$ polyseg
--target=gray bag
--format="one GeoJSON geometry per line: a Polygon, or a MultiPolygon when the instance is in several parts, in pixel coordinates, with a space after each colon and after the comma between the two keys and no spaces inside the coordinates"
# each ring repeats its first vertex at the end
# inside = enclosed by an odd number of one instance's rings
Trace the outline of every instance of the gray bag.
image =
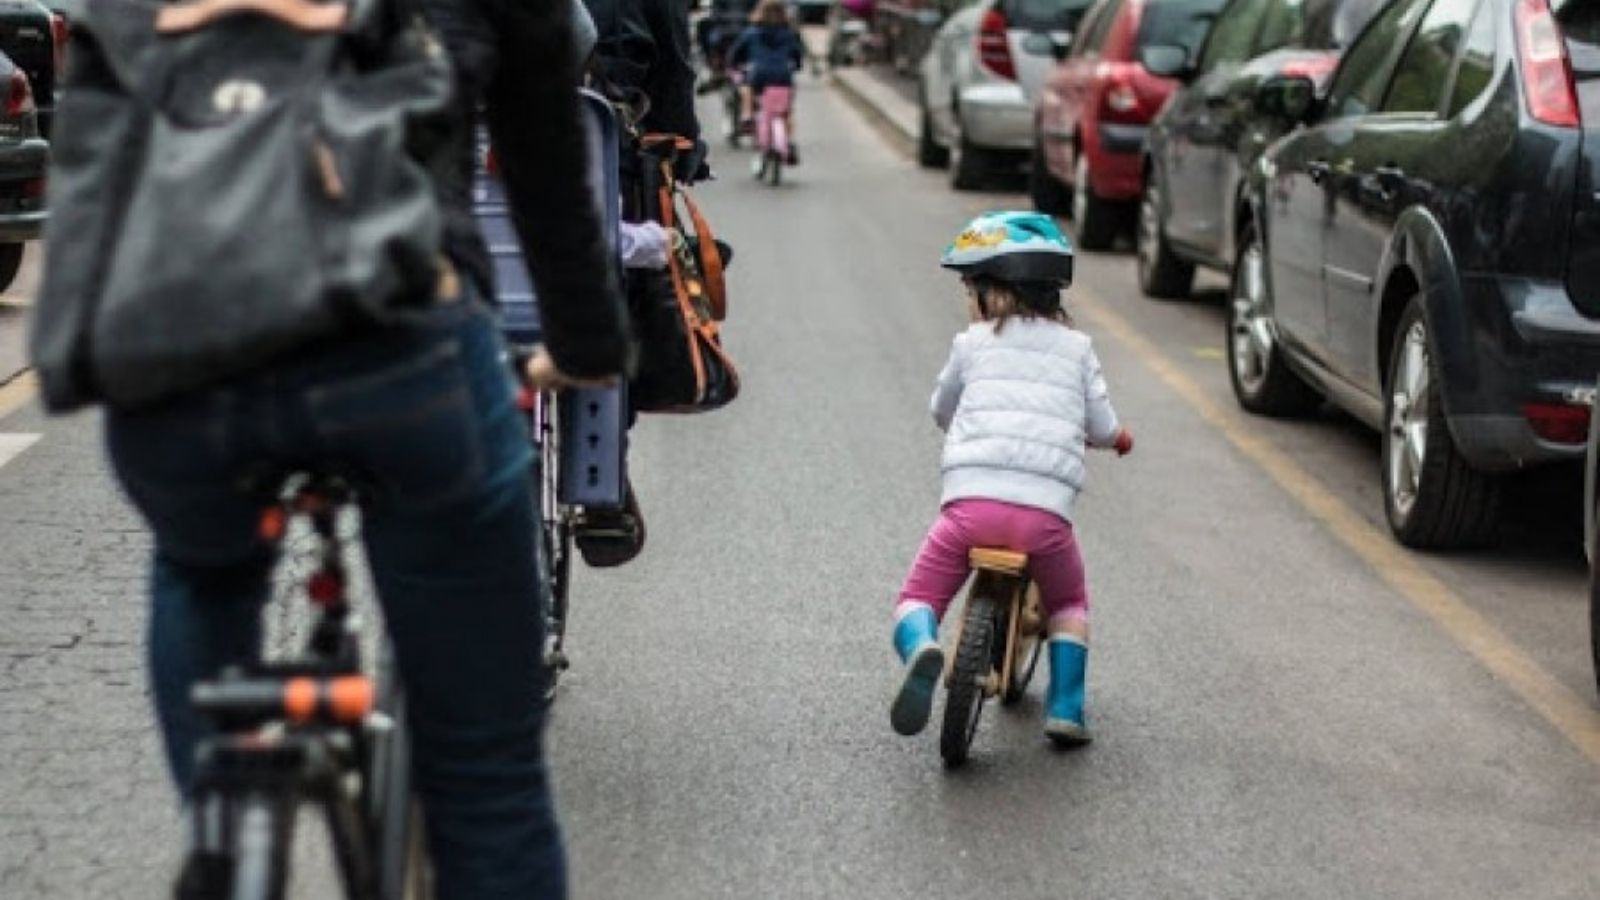
{"type": "Polygon", "coordinates": [[[253,370],[286,350],[397,318],[432,302],[441,284],[454,281],[440,251],[442,220],[431,179],[414,146],[424,125],[447,109],[451,75],[442,46],[415,12],[392,0],[363,0],[315,9],[349,10],[331,31],[305,30],[258,13],[238,12],[175,31],[169,7],[130,0],[89,0],[69,55],[71,68],[55,126],[47,249],[30,346],[48,408],[59,410],[101,401],[122,407],[144,404],[253,370]]]}

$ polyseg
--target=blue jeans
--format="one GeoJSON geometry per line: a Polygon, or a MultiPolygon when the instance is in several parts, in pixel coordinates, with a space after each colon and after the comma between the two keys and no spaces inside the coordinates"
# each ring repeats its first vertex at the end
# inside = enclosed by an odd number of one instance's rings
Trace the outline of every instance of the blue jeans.
{"type": "Polygon", "coordinates": [[[494,320],[471,300],[435,308],[420,322],[302,354],[248,378],[148,409],[107,414],[109,452],[120,481],[153,530],[155,542],[149,648],[155,702],[173,774],[182,792],[192,782],[194,749],[207,726],[188,705],[189,686],[224,667],[257,659],[274,550],[257,536],[262,496],[245,485],[311,466],[342,476],[356,488],[362,514],[363,539],[412,714],[416,783],[422,800],[440,898],[552,898],[565,896],[565,863],[543,756],[542,621],[537,602],[536,517],[530,489],[531,451],[494,320]]]}

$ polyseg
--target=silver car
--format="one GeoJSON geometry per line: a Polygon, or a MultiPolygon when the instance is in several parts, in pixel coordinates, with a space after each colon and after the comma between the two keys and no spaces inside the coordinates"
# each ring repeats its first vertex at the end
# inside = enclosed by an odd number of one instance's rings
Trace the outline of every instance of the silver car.
{"type": "Polygon", "coordinates": [[[1034,98],[1070,41],[1072,31],[1092,0],[974,0],[951,15],[940,28],[919,67],[920,120],[918,158],[924,167],[951,167],[951,184],[958,189],[976,188],[987,174],[1006,164],[1024,162],[1032,147],[1034,98]]]}

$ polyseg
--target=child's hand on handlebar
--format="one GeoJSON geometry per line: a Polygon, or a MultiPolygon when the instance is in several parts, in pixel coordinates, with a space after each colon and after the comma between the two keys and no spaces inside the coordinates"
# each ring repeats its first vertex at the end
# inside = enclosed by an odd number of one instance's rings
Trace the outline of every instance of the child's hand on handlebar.
{"type": "Polygon", "coordinates": [[[1120,458],[1132,452],[1134,445],[1134,439],[1131,431],[1124,427],[1120,429],[1112,445],[1112,448],[1120,458]]]}

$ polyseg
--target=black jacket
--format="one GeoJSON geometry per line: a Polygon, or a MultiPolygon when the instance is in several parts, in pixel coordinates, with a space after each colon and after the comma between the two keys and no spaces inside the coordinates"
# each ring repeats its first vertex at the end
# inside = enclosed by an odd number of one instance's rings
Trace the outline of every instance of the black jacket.
{"type": "Polygon", "coordinates": [[[576,90],[581,70],[572,36],[571,9],[567,0],[421,0],[429,19],[442,36],[456,69],[458,93],[446,167],[437,173],[446,219],[446,251],[487,291],[493,279],[486,246],[471,212],[471,187],[476,151],[475,135],[481,109],[498,157],[514,221],[540,301],[543,333],[549,350],[562,371],[578,377],[616,374],[626,366],[629,348],[624,307],[587,181],[587,151],[576,90]]]}
{"type": "Polygon", "coordinates": [[[598,69],[611,86],[642,92],[649,100],[650,109],[640,124],[644,131],[670,133],[698,140],[700,131],[694,108],[694,72],[690,61],[691,45],[688,21],[689,0],[584,0],[599,31],[595,53],[598,69]]]}

